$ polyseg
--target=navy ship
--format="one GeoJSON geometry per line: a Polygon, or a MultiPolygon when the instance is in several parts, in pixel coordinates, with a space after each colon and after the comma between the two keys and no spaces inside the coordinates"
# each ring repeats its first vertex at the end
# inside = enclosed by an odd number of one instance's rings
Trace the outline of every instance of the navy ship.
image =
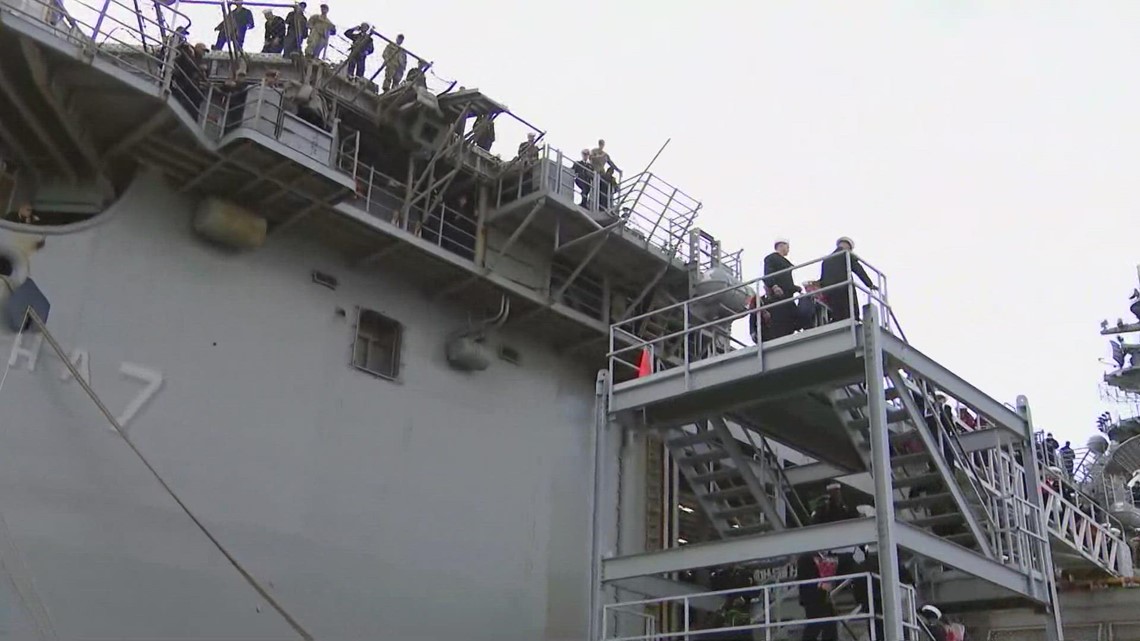
{"type": "MultiPolygon", "coordinates": [[[[371,61],[362,74],[347,73],[364,39],[321,57],[194,47],[186,35],[211,30],[168,2],[0,0],[0,277],[0,341],[6,355],[0,386],[0,639],[398,639],[402,640],[931,639],[1137,639],[1125,588],[1133,574],[1129,444],[1093,443],[1069,469],[1044,448],[1026,398],[995,399],[908,343],[884,273],[848,248],[765,276],[743,273],[740,255],[697,225],[702,202],[648,170],[623,176],[602,148],[563,154],[540,129],[478,89],[429,81],[434,63],[407,50],[409,77],[377,84],[391,59],[371,61]],[[492,152],[495,124],[528,136],[516,153],[492,152]],[[807,284],[801,293],[775,294],[776,277],[807,284]],[[1114,608],[1086,587],[1112,589],[1114,608]],[[795,306],[795,326],[772,330],[795,306]]],[[[395,35],[366,29],[373,43],[401,47],[395,35]]],[[[234,7],[202,0],[222,20],[234,7]]]]}

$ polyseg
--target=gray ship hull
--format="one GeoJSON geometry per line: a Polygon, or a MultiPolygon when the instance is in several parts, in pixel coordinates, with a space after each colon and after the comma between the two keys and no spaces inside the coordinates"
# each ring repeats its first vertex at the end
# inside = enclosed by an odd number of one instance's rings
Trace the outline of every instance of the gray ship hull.
{"type": "MultiPolygon", "coordinates": [[[[213,248],[192,235],[193,202],[149,176],[135,183],[103,223],[81,233],[49,237],[38,250],[34,238],[2,232],[0,238],[29,249],[31,276],[53,303],[48,326],[137,445],[209,529],[283,606],[319,639],[578,639],[586,636],[590,565],[590,476],[594,389],[589,369],[563,360],[547,348],[506,330],[491,337],[521,353],[519,364],[497,360],[483,373],[450,370],[443,355],[446,336],[466,324],[469,311],[411,289],[397,268],[353,271],[334,251],[297,233],[273,237],[256,253],[232,253],[213,248]],[[399,381],[386,381],[350,367],[357,306],[396,318],[405,328],[399,381]],[[340,285],[333,291],[310,281],[314,268],[336,276],[340,285]]],[[[13,356],[0,393],[0,557],[10,581],[0,583],[0,638],[118,639],[289,639],[298,637],[198,530],[112,429],[46,342],[16,337],[4,328],[0,350],[13,356]]]]}

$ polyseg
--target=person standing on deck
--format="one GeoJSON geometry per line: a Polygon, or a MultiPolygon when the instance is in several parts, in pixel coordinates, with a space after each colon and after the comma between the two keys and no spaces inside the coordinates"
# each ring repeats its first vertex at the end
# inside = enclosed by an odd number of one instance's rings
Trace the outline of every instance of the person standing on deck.
{"type": "Polygon", "coordinates": [[[521,194],[526,195],[534,190],[534,178],[535,168],[540,158],[540,151],[536,141],[536,134],[533,132],[529,132],[525,141],[519,144],[517,160],[521,168],[521,194]]]}
{"type": "Polygon", "coordinates": [[[1044,443],[1044,459],[1047,465],[1052,466],[1057,465],[1058,458],[1057,453],[1059,446],[1058,442],[1051,433],[1047,433],[1044,443]]]}
{"type": "Polygon", "coordinates": [[[404,35],[399,33],[394,42],[390,42],[385,48],[382,55],[385,72],[385,78],[382,87],[382,91],[387,91],[399,85],[405,73],[407,62],[407,55],[402,46],[404,35]]]}
{"type": "Polygon", "coordinates": [[[579,189],[582,195],[581,206],[589,209],[589,197],[592,187],[594,173],[591,165],[588,148],[581,151],[581,159],[574,163],[575,184],[579,189]]]}
{"type": "Polygon", "coordinates": [[[261,53],[271,53],[278,54],[282,53],[287,30],[285,19],[275,15],[271,9],[267,9],[262,12],[265,18],[264,37],[264,45],[261,53]]]}
{"type": "Polygon", "coordinates": [[[793,334],[797,326],[797,316],[793,298],[802,289],[795,284],[791,270],[793,265],[787,257],[790,250],[790,242],[785,239],[778,239],[774,245],[774,251],[764,258],[764,282],[771,292],[774,299],[779,302],[768,310],[771,315],[771,329],[766,338],[773,339],[793,334]]]}
{"type": "Polygon", "coordinates": [[[310,31],[306,51],[307,56],[318,59],[322,58],[331,36],[336,34],[336,27],[328,16],[329,6],[322,3],[319,14],[314,14],[308,21],[310,31]]]}
{"type": "Polygon", "coordinates": [[[619,169],[605,150],[605,139],[599,139],[597,147],[590,151],[589,156],[591,166],[599,178],[599,189],[598,196],[599,210],[604,211],[609,208],[614,185],[614,172],[621,173],[619,169]]]}
{"type": "MultiPolygon", "coordinates": [[[[853,241],[847,237],[840,237],[836,242],[836,249],[822,262],[820,284],[822,289],[842,283],[849,280],[852,274],[859,277],[867,287],[873,291],[878,289],[868,275],[858,259],[853,253],[853,241]],[[850,261],[850,271],[848,271],[848,256],[850,261]]],[[[851,298],[854,287],[853,283],[845,287],[839,287],[822,292],[829,304],[830,320],[833,322],[851,319],[851,298]]],[[[854,311],[854,319],[859,321],[859,313],[857,307],[854,311]]]]}
{"type": "Polygon", "coordinates": [[[309,31],[308,22],[304,12],[308,5],[304,2],[299,2],[295,7],[285,18],[286,28],[286,35],[284,40],[282,53],[285,55],[291,55],[300,52],[302,43],[308,35],[309,31]]]}
{"type": "Polygon", "coordinates": [[[215,29],[219,34],[213,50],[223,50],[228,42],[233,42],[236,52],[243,51],[246,32],[254,27],[254,19],[251,11],[243,6],[241,0],[233,0],[223,20],[215,29]]]}
{"type": "Polygon", "coordinates": [[[1066,440],[1064,444],[1059,450],[1059,457],[1063,468],[1068,478],[1072,481],[1075,465],[1075,454],[1071,446],[1071,442],[1066,440]]]}
{"type": "Polygon", "coordinates": [[[358,26],[347,30],[344,35],[353,43],[348,60],[348,68],[347,73],[349,78],[359,78],[365,76],[365,65],[367,57],[374,51],[374,45],[371,35],[371,26],[366,22],[358,26]]]}
{"type": "Polygon", "coordinates": [[[484,113],[477,116],[473,124],[472,131],[472,136],[477,147],[489,152],[496,138],[494,123],[492,116],[484,113]]]}

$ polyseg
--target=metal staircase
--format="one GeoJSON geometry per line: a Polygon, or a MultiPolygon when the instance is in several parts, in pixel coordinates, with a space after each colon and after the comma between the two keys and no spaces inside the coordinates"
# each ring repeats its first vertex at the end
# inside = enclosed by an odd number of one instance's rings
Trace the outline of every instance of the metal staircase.
{"type": "MultiPolygon", "coordinates": [[[[956,465],[964,458],[960,449],[943,436],[941,429],[931,430],[931,426],[938,427],[938,414],[928,406],[921,390],[901,377],[891,376],[886,380],[887,418],[890,447],[895,511],[903,521],[969,548],[990,556],[989,537],[995,529],[984,491],[970,470],[956,465]],[[923,400],[923,425],[917,425],[911,416],[908,403],[918,409],[918,399],[923,400]],[[958,504],[970,506],[969,510],[958,511],[958,504]]],[[[869,425],[865,389],[860,385],[852,385],[830,392],[829,397],[867,467],[871,470],[869,425]]]]}
{"type": "Polygon", "coordinates": [[[666,444],[680,472],[691,488],[700,506],[721,538],[741,537],[782,529],[786,526],[784,517],[778,513],[775,504],[775,488],[768,481],[763,464],[743,452],[743,444],[733,434],[728,424],[722,418],[715,418],[681,428],[670,429],[666,439],[666,444]]]}

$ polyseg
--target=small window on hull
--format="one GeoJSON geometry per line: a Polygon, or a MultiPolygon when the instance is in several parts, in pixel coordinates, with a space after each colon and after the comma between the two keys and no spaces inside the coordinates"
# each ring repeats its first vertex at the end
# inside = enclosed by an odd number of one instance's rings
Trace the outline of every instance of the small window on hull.
{"type": "Polygon", "coordinates": [[[400,323],[377,312],[361,308],[359,312],[353,354],[352,366],[360,370],[390,380],[396,379],[399,373],[400,356],[402,337],[402,327],[400,323]]]}

